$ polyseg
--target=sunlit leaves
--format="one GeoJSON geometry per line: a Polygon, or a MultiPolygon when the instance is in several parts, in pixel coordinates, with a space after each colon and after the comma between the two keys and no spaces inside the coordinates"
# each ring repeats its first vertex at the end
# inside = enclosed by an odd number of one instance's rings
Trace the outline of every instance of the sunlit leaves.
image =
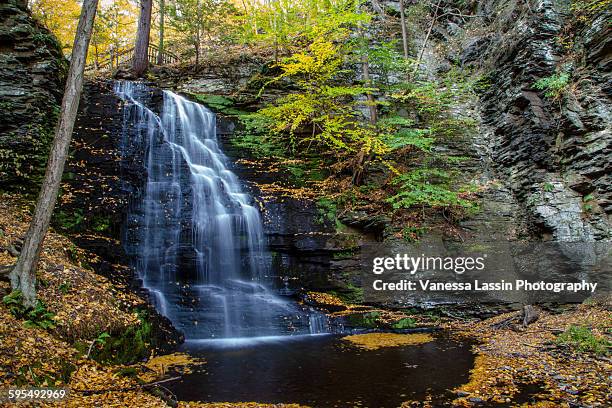
{"type": "Polygon", "coordinates": [[[359,23],[369,21],[370,15],[358,11],[358,0],[278,0],[262,4],[258,1],[252,0],[243,2],[243,14],[241,19],[242,27],[241,38],[243,42],[251,44],[258,44],[275,49],[277,53],[286,54],[300,49],[316,38],[325,38],[330,41],[340,41],[346,38],[350,33],[350,29],[359,23]]]}

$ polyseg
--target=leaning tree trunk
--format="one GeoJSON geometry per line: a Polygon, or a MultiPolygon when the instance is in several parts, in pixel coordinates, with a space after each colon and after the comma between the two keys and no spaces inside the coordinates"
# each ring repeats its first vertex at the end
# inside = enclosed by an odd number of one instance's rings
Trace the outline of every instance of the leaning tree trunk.
{"type": "Polygon", "coordinates": [[[404,58],[406,60],[408,60],[409,56],[408,41],[407,35],[407,31],[405,15],[405,9],[404,0],[400,0],[399,2],[400,10],[401,25],[402,33],[402,39],[404,58]]]}
{"type": "Polygon", "coordinates": [[[165,25],[164,27],[165,21],[165,0],[160,0],[159,5],[160,10],[159,31],[159,40],[157,60],[157,64],[161,66],[164,62],[164,35],[165,25]]]}
{"type": "Polygon", "coordinates": [[[68,153],[79,102],[82,90],[84,70],[89,44],[91,38],[98,0],[84,0],[72,51],[71,61],[62,102],[60,116],[50,153],[45,175],[31,222],[18,260],[10,275],[12,289],[22,291],[25,306],[33,307],[36,303],[36,268],[45,235],[48,229],[51,217],[56,201],[66,158],[68,153]]]}
{"type": "Polygon", "coordinates": [[[152,0],[140,0],[140,10],[134,54],[132,64],[132,69],[135,75],[139,77],[142,76],[148,67],[148,50],[150,38],[152,4],[152,0]]]}
{"type": "Polygon", "coordinates": [[[416,61],[412,72],[412,76],[415,76],[419,70],[422,59],[427,46],[428,41],[431,34],[434,26],[438,17],[438,11],[442,0],[438,0],[436,4],[434,14],[426,35],[421,48],[420,52],[416,61]]]}

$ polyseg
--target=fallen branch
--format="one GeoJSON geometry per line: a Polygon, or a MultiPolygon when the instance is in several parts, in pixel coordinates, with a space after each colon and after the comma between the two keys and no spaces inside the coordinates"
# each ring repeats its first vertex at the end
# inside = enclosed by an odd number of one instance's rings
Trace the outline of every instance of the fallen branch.
{"type": "Polygon", "coordinates": [[[490,325],[491,328],[498,329],[507,328],[512,322],[518,319],[518,316],[511,316],[499,322],[490,325]]]}
{"type": "Polygon", "coordinates": [[[440,312],[441,313],[445,315],[454,319],[468,321],[466,320],[470,320],[470,319],[465,317],[454,314],[444,309],[441,309],[440,312]]]}
{"type": "Polygon", "coordinates": [[[525,346],[531,347],[534,348],[540,348],[543,346],[541,345],[535,345],[527,343],[521,343],[525,346]]]}
{"type": "Polygon", "coordinates": [[[11,244],[7,247],[7,252],[8,250],[9,254],[15,257],[19,257],[20,253],[20,251],[12,244],[11,244]]]}
{"type": "Polygon", "coordinates": [[[89,359],[91,352],[93,347],[97,341],[97,339],[94,339],[90,344],[87,352],[85,358],[88,359],[89,359]]]}
{"type": "Polygon", "coordinates": [[[85,395],[89,395],[100,394],[110,392],[123,392],[149,388],[154,387],[160,384],[181,379],[181,377],[173,377],[165,379],[145,384],[142,384],[131,387],[105,389],[97,390],[72,390],[72,391],[81,393],[85,395]]]}
{"type": "Polygon", "coordinates": [[[429,27],[421,49],[413,70],[412,75],[413,77],[418,72],[419,66],[422,59],[427,46],[428,41],[434,26],[438,17],[438,11],[441,1],[439,0],[436,5],[433,17],[429,27]]]}

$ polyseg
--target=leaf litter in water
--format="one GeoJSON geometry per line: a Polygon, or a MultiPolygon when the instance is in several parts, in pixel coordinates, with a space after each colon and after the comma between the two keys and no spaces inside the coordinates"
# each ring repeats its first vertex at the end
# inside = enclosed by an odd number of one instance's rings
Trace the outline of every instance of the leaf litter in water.
{"type": "Polygon", "coordinates": [[[397,347],[423,344],[433,341],[433,337],[427,333],[402,334],[392,333],[368,333],[366,334],[361,334],[346,336],[342,340],[350,342],[353,345],[360,348],[368,350],[375,350],[387,347],[397,347]]]}

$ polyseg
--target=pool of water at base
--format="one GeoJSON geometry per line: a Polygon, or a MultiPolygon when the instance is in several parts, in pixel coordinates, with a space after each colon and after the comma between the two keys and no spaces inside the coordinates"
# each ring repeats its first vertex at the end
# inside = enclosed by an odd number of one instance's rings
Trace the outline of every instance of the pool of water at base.
{"type": "Polygon", "coordinates": [[[339,407],[363,407],[376,408],[399,407],[403,401],[423,399],[427,394],[439,395],[468,381],[469,371],[473,366],[474,358],[470,350],[471,344],[452,339],[448,335],[438,334],[434,341],[419,345],[383,348],[376,350],[362,350],[334,335],[295,336],[271,337],[234,341],[222,340],[186,342],[182,350],[192,355],[205,359],[206,363],[199,369],[177,381],[166,385],[180,400],[214,402],[298,403],[316,408],[339,407]]]}

